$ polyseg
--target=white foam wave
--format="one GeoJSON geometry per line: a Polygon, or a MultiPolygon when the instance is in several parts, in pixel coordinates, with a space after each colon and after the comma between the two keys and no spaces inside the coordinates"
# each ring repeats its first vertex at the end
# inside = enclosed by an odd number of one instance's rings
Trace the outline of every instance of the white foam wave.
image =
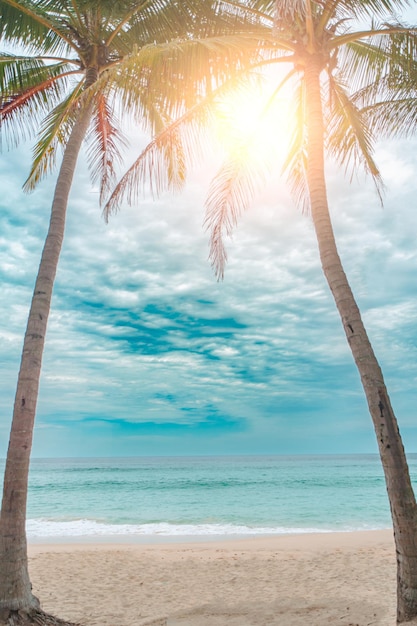
{"type": "MultiPolygon", "coordinates": [[[[87,519],[83,519],[67,521],[56,521],[44,519],[28,519],[27,524],[27,534],[29,539],[77,537],[109,537],[113,536],[138,537],[170,537],[193,536],[231,536],[235,535],[242,536],[320,533],[334,532],[336,529],[285,527],[252,527],[241,525],[208,523],[204,524],[180,524],[160,523],[136,525],[132,524],[109,524],[87,519]]],[[[336,530],[368,530],[365,526],[361,528],[340,528],[336,530]]]]}
{"type": "Polygon", "coordinates": [[[145,524],[141,525],[123,524],[108,524],[86,519],[67,521],[55,521],[39,519],[27,521],[27,533],[29,538],[54,537],[105,536],[121,535],[130,536],[134,535],[143,536],[197,536],[234,535],[255,535],[286,534],[300,532],[324,532],[317,529],[299,529],[266,527],[250,527],[241,525],[221,524],[201,524],[197,525],[185,524],[180,525],[165,523],[145,524]]]}

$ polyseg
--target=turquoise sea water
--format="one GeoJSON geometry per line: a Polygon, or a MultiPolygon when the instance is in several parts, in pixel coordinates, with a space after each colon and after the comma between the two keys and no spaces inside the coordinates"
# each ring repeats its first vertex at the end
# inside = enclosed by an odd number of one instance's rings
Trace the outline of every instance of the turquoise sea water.
{"type": "MultiPolygon", "coordinates": [[[[292,456],[109,458],[33,460],[31,465],[27,531],[30,540],[81,538],[104,538],[150,540],[164,537],[222,535],[255,535],[388,528],[391,524],[382,470],[378,455],[292,456]]],[[[409,461],[413,482],[417,484],[417,455],[410,455],[409,461]]]]}

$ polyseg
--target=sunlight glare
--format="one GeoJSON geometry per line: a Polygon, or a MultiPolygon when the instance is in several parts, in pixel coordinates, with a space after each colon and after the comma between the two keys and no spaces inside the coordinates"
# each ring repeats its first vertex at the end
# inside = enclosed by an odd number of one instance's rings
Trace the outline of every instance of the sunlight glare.
{"type": "Polygon", "coordinates": [[[292,120],[289,104],[290,100],[283,94],[274,94],[275,85],[270,83],[253,85],[251,90],[247,87],[238,89],[224,97],[217,105],[215,128],[217,137],[222,149],[226,151],[228,157],[237,160],[249,162],[276,168],[277,163],[280,168],[287,153],[291,134],[292,120]]]}

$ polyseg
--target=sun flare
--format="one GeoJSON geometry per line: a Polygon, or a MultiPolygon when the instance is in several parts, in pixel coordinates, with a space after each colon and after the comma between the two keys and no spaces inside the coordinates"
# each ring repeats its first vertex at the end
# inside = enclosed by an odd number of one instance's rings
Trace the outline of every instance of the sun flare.
{"type": "Polygon", "coordinates": [[[289,103],[289,98],[274,93],[274,85],[257,85],[251,89],[247,87],[238,89],[225,95],[217,104],[215,116],[215,127],[216,135],[222,148],[228,154],[229,158],[274,164],[277,160],[283,162],[290,141],[292,118],[289,103]]]}

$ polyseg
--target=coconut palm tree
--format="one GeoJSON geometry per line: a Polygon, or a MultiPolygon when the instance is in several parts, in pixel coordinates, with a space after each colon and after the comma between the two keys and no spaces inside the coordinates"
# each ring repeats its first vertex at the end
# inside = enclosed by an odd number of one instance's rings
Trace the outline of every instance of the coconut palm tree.
{"type": "MultiPolygon", "coordinates": [[[[39,623],[47,623],[47,616],[40,611],[39,601],[32,593],[28,570],[25,525],[29,464],[43,350],[54,281],[64,234],[67,204],[78,156],[84,139],[88,142],[88,158],[93,180],[99,180],[102,197],[112,183],[124,140],[117,117],[117,112],[127,113],[148,132],[156,133],[167,124],[173,114],[193,105],[211,82],[222,83],[225,59],[234,65],[246,57],[237,46],[229,53],[222,38],[233,27],[243,28],[242,16],[232,12],[225,17],[218,13],[217,3],[191,0],[0,0],[0,42],[8,51],[0,53],[0,139],[14,146],[23,138],[38,134],[32,166],[25,188],[30,190],[53,169],[61,149],[63,154],[53,198],[50,221],[35,286],[25,335],[5,471],[0,524],[0,622],[18,624],[35,616],[39,623]]],[[[164,159],[171,184],[181,185],[183,156],[179,142],[176,152],[166,151],[164,159]]]]}
{"type": "MultiPolygon", "coordinates": [[[[344,271],[337,249],[329,212],[324,165],[326,156],[335,159],[346,168],[362,165],[373,178],[380,194],[382,182],[373,154],[374,131],[401,128],[409,131],[415,118],[415,99],[410,108],[408,118],[398,123],[394,106],[389,107],[389,86],[398,85],[405,67],[415,70],[417,59],[417,30],[399,22],[396,12],[407,8],[408,2],[400,0],[248,0],[231,3],[235,10],[253,11],[264,31],[259,47],[261,58],[257,67],[279,66],[277,82],[264,105],[264,113],[270,113],[282,93],[291,94],[295,122],[284,168],[296,197],[304,203],[314,224],[323,271],[337,306],[345,334],[359,372],[374,426],[385,476],[392,516],[397,558],[398,605],[397,622],[406,622],[417,616],[417,509],[402,441],[381,370],[365,330],[358,307],[344,271]],[[375,129],[365,122],[379,118],[375,129]],[[361,98],[367,105],[366,111],[360,111],[361,98]],[[379,99],[379,107],[372,108],[379,99]]],[[[241,154],[250,154],[260,134],[256,129],[227,159],[212,182],[208,195],[206,224],[211,234],[211,258],[218,276],[222,278],[227,257],[223,237],[231,232],[240,214],[249,204],[256,189],[263,185],[265,174],[265,159],[252,160],[249,165],[241,154]]],[[[198,132],[199,122],[196,111],[189,111],[153,140],[118,184],[106,206],[108,215],[116,209],[127,188],[141,180],[149,162],[154,162],[174,133],[192,144],[198,132]]],[[[211,106],[215,106],[216,97],[212,95],[211,106]]]]}

